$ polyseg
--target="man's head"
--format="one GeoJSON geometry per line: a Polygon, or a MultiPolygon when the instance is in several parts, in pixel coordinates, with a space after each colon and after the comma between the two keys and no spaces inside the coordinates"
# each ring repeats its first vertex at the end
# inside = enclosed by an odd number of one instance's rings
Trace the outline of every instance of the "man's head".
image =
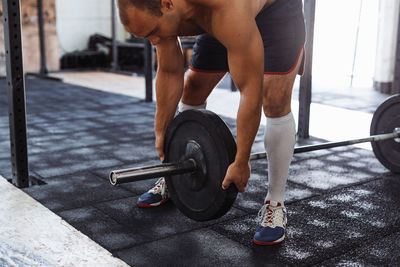
{"type": "Polygon", "coordinates": [[[146,38],[155,45],[157,44],[162,40],[177,36],[180,23],[182,17],[179,6],[180,0],[117,0],[121,21],[128,32],[129,32],[138,37],[142,37],[146,38]]]}
{"type": "Polygon", "coordinates": [[[128,13],[127,11],[129,7],[135,7],[148,12],[155,16],[160,17],[163,15],[161,11],[161,0],[117,0],[121,22],[125,25],[129,25],[129,18],[128,13]]]}

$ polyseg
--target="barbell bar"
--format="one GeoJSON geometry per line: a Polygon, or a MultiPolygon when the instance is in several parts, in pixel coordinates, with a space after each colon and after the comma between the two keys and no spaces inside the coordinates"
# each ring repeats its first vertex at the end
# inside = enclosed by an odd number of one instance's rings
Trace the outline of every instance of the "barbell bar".
{"type": "MultiPolygon", "coordinates": [[[[198,167],[194,159],[188,159],[181,162],[173,163],[165,163],[159,165],[135,168],[131,168],[120,170],[110,172],[110,183],[114,185],[149,179],[173,175],[193,172],[197,170],[198,167]]],[[[362,143],[373,142],[377,142],[390,139],[394,139],[396,142],[400,142],[400,127],[396,127],[392,133],[388,133],[375,135],[364,138],[335,142],[328,142],[320,144],[300,146],[294,149],[294,154],[302,153],[351,145],[362,143]]],[[[268,158],[266,152],[252,153],[249,160],[255,160],[268,158]]]]}

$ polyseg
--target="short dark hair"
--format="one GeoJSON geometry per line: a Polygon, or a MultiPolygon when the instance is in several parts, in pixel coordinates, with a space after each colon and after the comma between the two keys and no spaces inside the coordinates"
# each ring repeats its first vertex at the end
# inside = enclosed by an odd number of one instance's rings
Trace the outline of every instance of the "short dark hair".
{"type": "Polygon", "coordinates": [[[130,5],[134,6],[140,9],[149,11],[152,14],[159,17],[163,15],[161,11],[161,0],[117,0],[117,1],[119,12],[120,17],[122,24],[127,25],[129,24],[129,21],[127,12],[127,7],[130,5]]]}

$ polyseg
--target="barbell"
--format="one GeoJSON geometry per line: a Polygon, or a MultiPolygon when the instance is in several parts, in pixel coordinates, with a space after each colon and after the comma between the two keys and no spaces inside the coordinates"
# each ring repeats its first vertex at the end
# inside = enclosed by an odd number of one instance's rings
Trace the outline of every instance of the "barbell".
{"type": "MultiPolygon", "coordinates": [[[[221,217],[228,211],[234,202],[238,192],[233,183],[224,191],[221,186],[228,167],[234,160],[236,152],[236,144],[231,132],[222,119],[213,112],[205,110],[188,110],[177,115],[170,124],[165,135],[165,159],[163,164],[151,166],[111,171],[110,176],[111,185],[115,185],[160,177],[165,177],[170,196],[177,207],[184,215],[197,221],[206,221],[221,217]]],[[[370,129],[371,136],[365,138],[336,142],[330,142],[319,144],[296,147],[293,153],[301,153],[367,142],[371,142],[374,154],[377,158],[386,168],[395,173],[400,173],[400,95],[391,96],[379,106],[373,116],[370,129]]],[[[266,152],[251,154],[250,160],[262,159],[267,157],[266,152]]]]}

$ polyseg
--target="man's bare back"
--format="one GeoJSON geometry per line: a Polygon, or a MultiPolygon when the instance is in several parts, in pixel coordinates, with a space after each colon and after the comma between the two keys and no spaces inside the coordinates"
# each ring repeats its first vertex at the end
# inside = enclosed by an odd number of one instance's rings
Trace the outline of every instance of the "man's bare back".
{"type": "MultiPolygon", "coordinates": [[[[225,14],[236,21],[240,21],[241,14],[244,9],[253,20],[260,12],[260,11],[274,3],[277,0],[249,0],[245,1],[241,0],[232,0],[228,1],[222,0],[209,0],[205,1],[193,0],[179,0],[182,4],[181,12],[182,16],[175,27],[175,31],[170,33],[170,35],[164,37],[183,36],[195,36],[206,32],[212,35],[216,28],[222,27],[215,22],[215,14],[225,14]],[[241,9],[241,13],[237,11],[241,9]]],[[[149,26],[147,22],[145,26],[134,20],[134,24],[125,25],[128,31],[139,37],[144,37],[146,38],[151,37],[142,30],[149,26]]],[[[132,17],[138,17],[138,15],[131,13],[132,17]]],[[[152,43],[156,45],[157,43],[153,41],[152,43]]]]}
{"type": "MultiPolygon", "coordinates": [[[[205,32],[212,34],[213,13],[221,8],[230,7],[234,6],[234,1],[206,1],[186,0],[191,8],[195,10],[190,17],[182,22],[177,35],[180,36],[192,36],[201,34],[205,32]],[[211,4],[216,3],[215,6],[211,4]]],[[[260,11],[269,6],[277,0],[250,0],[246,1],[241,0],[237,1],[245,4],[247,8],[251,10],[254,18],[258,15],[260,11]]]]}

